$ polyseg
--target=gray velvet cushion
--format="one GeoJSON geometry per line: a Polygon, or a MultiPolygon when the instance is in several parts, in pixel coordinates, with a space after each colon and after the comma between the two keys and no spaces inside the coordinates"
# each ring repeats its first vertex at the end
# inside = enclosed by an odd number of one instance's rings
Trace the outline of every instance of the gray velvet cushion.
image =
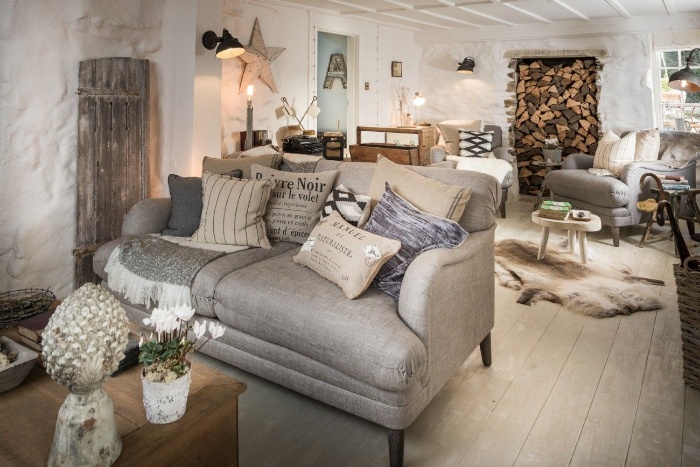
{"type": "Polygon", "coordinates": [[[405,324],[398,315],[396,302],[389,296],[371,287],[356,300],[347,300],[341,289],[329,281],[321,279],[317,273],[292,261],[297,249],[233,272],[225,277],[216,288],[216,314],[223,323],[253,336],[294,351],[377,388],[395,391],[403,391],[422,376],[426,367],[426,351],[422,342],[405,324]]]}
{"type": "Polygon", "coordinates": [[[375,208],[365,228],[367,231],[383,237],[399,240],[401,244],[399,251],[383,265],[371,284],[398,300],[404,275],[412,261],[423,252],[438,248],[452,248],[462,243],[469,235],[460,225],[453,221],[420,211],[404,199],[394,193],[387,182],[384,194],[375,208]]]}
{"type": "MultiPolygon", "coordinates": [[[[163,230],[162,235],[191,237],[199,226],[202,208],[202,182],[200,177],[184,177],[174,174],[170,174],[168,178],[169,191],[171,196],[172,210],[167,229],[163,230]]],[[[235,178],[241,178],[243,172],[239,169],[235,169],[225,174],[235,178]]]]}
{"type": "Polygon", "coordinates": [[[614,177],[592,175],[586,170],[577,169],[573,170],[559,170],[548,173],[545,179],[548,188],[559,196],[571,199],[583,201],[593,205],[608,208],[616,208],[626,206],[630,201],[630,189],[625,183],[614,177]]]}

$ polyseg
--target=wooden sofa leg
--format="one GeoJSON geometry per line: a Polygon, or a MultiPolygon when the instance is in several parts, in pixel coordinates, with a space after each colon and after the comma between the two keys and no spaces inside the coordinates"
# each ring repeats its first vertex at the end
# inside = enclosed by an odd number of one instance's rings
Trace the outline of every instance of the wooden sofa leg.
{"type": "Polygon", "coordinates": [[[613,241],[613,243],[615,247],[619,247],[620,235],[620,227],[611,227],[612,231],[613,241]]]}
{"type": "Polygon", "coordinates": [[[505,218],[506,216],[506,203],[508,195],[508,189],[503,188],[505,189],[502,189],[502,197],[499,209],[500,209],[500,214],[501,218],[505,218]]]}
{"type": "Polygon", "coordinates": [[[480,350],[483,364],[487,367],[491,366],[492,362],[491,342],[491,338],[490,333],[480,342],[480,350]]]}
{"type": "Polygon", "coordinates": [[[390,467],[403,467],[404,447],[404,430],[396,430],[390,429],[388,435],[389,452],[390,462],[390,467]]]}

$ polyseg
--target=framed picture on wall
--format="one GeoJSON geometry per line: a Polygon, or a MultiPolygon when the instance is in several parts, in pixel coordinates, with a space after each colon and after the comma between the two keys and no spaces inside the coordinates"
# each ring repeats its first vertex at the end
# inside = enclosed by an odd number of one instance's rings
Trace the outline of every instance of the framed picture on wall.
{"type": "Polygon", "coordinates": [[[391,64],[391,76],[394,77],[402,77],[402,62],[398,61],[392,61],[391,64]]]}

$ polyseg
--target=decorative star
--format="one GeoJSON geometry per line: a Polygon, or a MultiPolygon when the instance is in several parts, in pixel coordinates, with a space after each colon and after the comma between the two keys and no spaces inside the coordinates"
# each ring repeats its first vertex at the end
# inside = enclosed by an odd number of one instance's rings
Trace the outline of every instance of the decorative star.
{"type": "Polygon", "coordinates": [[[266,47],[262,35],[258,20],[256,17],[250,45],[244,46],[245,52],[239,57],[246,62],[246,64],[239,90],[239,94],[243,92],[251,82],[258,76],[274,93],[278,92],[270,67],[270,63],[276,59],[286,49],[278,47],[266,47]]]}

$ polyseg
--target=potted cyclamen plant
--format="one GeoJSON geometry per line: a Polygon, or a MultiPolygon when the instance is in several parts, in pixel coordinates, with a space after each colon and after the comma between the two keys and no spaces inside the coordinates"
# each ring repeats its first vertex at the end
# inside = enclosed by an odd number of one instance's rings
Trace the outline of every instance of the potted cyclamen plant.
{"type": "Polygon", "coordinates": [[[547,163],[557,163],[561,162],[562,149],[559,145],[559,142],[557,138],[553,138],[549,139],[546,139],[543,148],[543,154],[544,158],[547,163]]]}
{"type": "Polygon", "coordinates": [[[141,336],[139,361],[144,364],[142,375],[144,405],[149,422],[159,424],[174,422],[184,415],[191,381],[191,364],[186,358],[187,353],[194,351],[196,342],[204,336],[208,328],[210,335],[199,347],[200,348],[210,339],[216,339],[224,334],[224,327],[213,322],[197,321],[190,325],[195,309],[185,306],[163,309],[155,308],[150,317],[143,320],[144,324],[154,328],[148,340],[141,336]],[[194,336],[193,341],[188,338],[188,332],[192,332],[194,336]]]}

